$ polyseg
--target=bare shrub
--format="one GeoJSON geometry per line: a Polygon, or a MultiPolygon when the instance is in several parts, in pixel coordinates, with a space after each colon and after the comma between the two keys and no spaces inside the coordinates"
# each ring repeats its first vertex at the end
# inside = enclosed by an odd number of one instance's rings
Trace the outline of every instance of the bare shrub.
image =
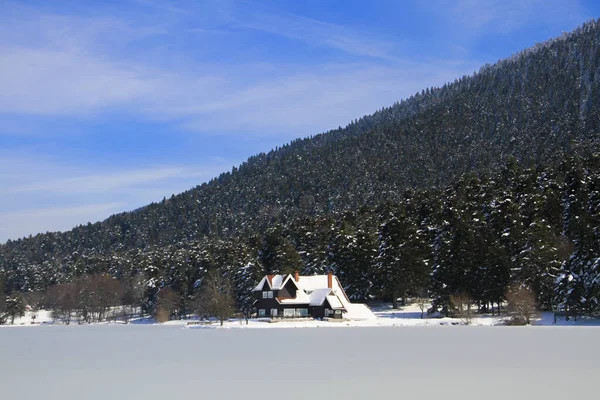
{"type": "Polygon", "coordinates": [[[414,300],[421,312],[420,318],[423,319],[424,313],[426,309],[428,303],[428,299],[425,297],[418,297],[414,300]]]}
{"type": "Polygon", "coordinates": [[[121,315],[126,322],[133,318],[139,309],[139,317],[143,319],[143,306],[145,290],[146,290],[147,280],[146,276],[142,273],[138,273],[127,280],[124,285],[124,291],[122,297],[122,303],[129,308],[130,316],[121,315]]]}
{"type": "Polygon", "coordinates": [[[235,313],[235,300],[232,287],[229,280],[219,271],[213,271],[208,273],[199,290],[196,302],[196,308],[199,315],[210,315],[218,318],[222,326],[224,321],[230,317],[235,313]]]}
{"type": "Polygon", "coordinates": [[[171,319],[173,313],[177,308],[179,300],[179,296],[176,291],[169,287],[164,287],[159,290],[158,296],[157,303],[154,316],[157,321],[162,323],[167,321],[171,319]]]}
{"type": "Polygon", "coordinates": [[[510,313],[513,314],[510,323],[513,325],[527,325],[531,323],[531,319],[537,314],[536,303],[536,297],[532,290],[526,286],[518,284],[514,284],[509,287],[506,296],[508,303],[508,308],[510,313]]]}
{"type": "Polygon", "coordinates": [[[121,282],[107,274],[96,274],[94,275],[83,275],[73,282],[76,301],[76,308],[80,322],[90,323],[103,321],[109,318],[109,312],[113,307],[121,305],[124,289],[121,282]]]}
{"type": "Polygon", "coordinates": [[[46,302],[52,312],[52,318],[55,320],[59,320],[68,325],[71,321],[73,313],[77,306],[77,286],[73,283],[69,283],[67,284],[62,284],[51,286],[46,293],[46,302]]]}
{"type": "Polygon", "coordinates": [[[158,306],[156,311],[155,314],[155,320],[160,323],[162,323],[166,322],[170,320],[170,311],[162,306],[158,306]]]}
{"type": "Polygon", "coordinates": [[[466,294],[460,293],[450,296],[450,302],[451,314],[453,317],[460,318],[462,322],[466,325],[470,325],[472,318],[472,299],[466,294]]]}

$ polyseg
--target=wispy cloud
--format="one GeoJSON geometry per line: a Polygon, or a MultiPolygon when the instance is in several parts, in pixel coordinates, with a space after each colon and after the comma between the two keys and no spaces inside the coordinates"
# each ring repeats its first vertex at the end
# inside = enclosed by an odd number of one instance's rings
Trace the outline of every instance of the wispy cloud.
{"type": "Polygon", "coordinates": [[[109,106],[113,107],[122,106],[151,93],[152,77],[145,77],[144,72],[133,68],[123,68],[97,57],[66,50],[36,49],[0,46],[3,61],[0,65],[0,113],[55,115],[84,114],[97,111],[109,106]]]}
{"type": "Polygon", "coordinates": [[[405,63],[395,68],[360,64],[331,66],[312,69],[303,73],[298,73],[260,82],[234,93],[228,93],[211,103],[203,106],[197,106],[175,103],[164,111],[176,113],[188,113],[190,117],[185,126],[190,129],[228,132],[247,131],[249,127],[258,134],[275,132],[284,137],[304,136],[322,131],[323,127],[332,128],[346,124],[351,120],[391,104],[400,99],[405,98],[428,86],[440,85],[461,75],[472,72],[476,68],[476,63],[451,63],[440,61],[434,64],[405,63]],[[235,118],[230,118],[232,110],[235,110],[235,118]]]}
{"type": "Polygon", "coordinates": [[[399,60],[393,53],[393,48],[398,45],[390,41],[383,40],[364,33],[360,34],[341,26],[291,14],[281,14],[277,15],[257,12],[244,13],[244,17],[237,22],[237,27],[255,30],[304,42],[313,45],[332,48],[355,55],[391,60],[399,60]]]}
{"type": "MultiPolygon", "coordinates": [[[[17,185],[8,189],[8,193],[12,194],[30,192],[48,192],[76,194],[84,194],[99,193],[123,189],[129,189],[166,180],[195,178],[200,180],[209,177],[206,171],[182,167],[169,167],[163,167],[134,170],[130,170],[115,172],[108,172],[104,174],[98,174],[72,177],[28,183],[23,185],[17,185]]],[[[214,173],[213,168],[208,173],[214,173]]]]}
{"type": "MultiPolygon", "coordinates": [[[[453,63],[443,62],[426,64],[406,61],[380,64],[376,62],[333,64],[292,65],[269,62],[232,65],[183,63],[169,68],[161,64],[145,63],[113,55],[95,46],[95,42],[61,45],[53,39],[59,28],[49,24],[32,46],[0,44],[3,61],[0,65],[0,115],[41,115],[74,118],[96,117],[111,112],[128,113],[145,120],[170,121],[188,130],[212,134],[235,133],[274,135],[287,139],[342,125],[355,118],[410,95],[426,86],[438,85],[475,69],[474,63],[453,63]]],[[[353,52],[385,58],[387,54],[382,46],[378,47],[345,33],[341,27],[299,17],[276,18],[262,16],[252,25],[257,29],[276,31],[283,24],[291,27],[285,35],[309,41],[313,40],[353,52]]],[[[81,36],[97,37],[100,26],[121,26],[105,22],[101,24],[90,23],[95,32],[81,36]]],[[[119,33],[136,32],[131,28],[124,28],[119,33]]],[[[68,24],[79,26],[85,25],[80,20],[68,24]]]]}

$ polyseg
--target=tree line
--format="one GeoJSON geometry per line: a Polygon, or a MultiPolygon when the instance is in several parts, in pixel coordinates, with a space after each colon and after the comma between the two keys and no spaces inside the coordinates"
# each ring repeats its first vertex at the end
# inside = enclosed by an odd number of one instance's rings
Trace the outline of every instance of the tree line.
{"type": "Polygon", "coordinates": [[[110,321],[127,323],[136,319],[143,321],[144,317],[150,317],[159,322],[165,322],[172,319],[186,319],[193,314],[207,318],[216,317],[222,323],[236,313],[235,296],[229,280],[217,271],[213,271],[205,277],[205,283],[193,292],[191,304],[187,310],[191,314],[182,314],[179,294],[169,286],[162,287],[156,294],[154,307],[147,309],[145,294],[148,282],[143,275],[138,275],[126,280],[119,280],[107,274],[83,275],[72,282],[53,285],[43,291],[23,293],[14,293],[10,295],[0,295],[0,325],[6,323],[15,324],[15,318],[23,317],[28,310],[32,324],[37,320],[40,310],[50,311],[52,320],[68,325],[74,322],[80,324],[110,321]]]}
{"type": "MultiPolygon", "coordinates": [[[[600,153],[585,158],[569,157],[557,168],[525,167],[512,158],[498,173],[481,175],[465,174],[443,190],[407,190],[400,201],[331,216],[299,219],[287,224],[275,224],[264,232],[251,237],[226,240],[203,239],[144,251],[130,250],[104,257],[79,257],[67,271],[78,271],[79,276],[65,275],[45,288],[47,304],[58,313],[77,309],[83,322],[92,322],[106,318],[111,305],[129,305],[140,312],[157,316],[161,319],[184,318],[192,312],[200,312],[209,298],[201,294],[201,288],[213,288],[212,299],[219,291],[228,293],[230,313],[237,311],[249,318],[253,310],[252,289],[265,274],[302,272],[309,275],[332,271],[337,274],[352,299],[363,301],[387,300],[396,304],[404,298],[428,297],[433,299],[432,311],[452,313],[457,303],[465,303],[482,312],[500,310],[511,292],[529,291],[538,309],[561,311],[571,315],[594,314],[600,311],[600,284],[598,280],[600,208],[600,153]],[[206,285],[217,280],[219,285],[206,285]]],[[[206,315],[215,315],[215,311],[205,307],[206,315]]]]}

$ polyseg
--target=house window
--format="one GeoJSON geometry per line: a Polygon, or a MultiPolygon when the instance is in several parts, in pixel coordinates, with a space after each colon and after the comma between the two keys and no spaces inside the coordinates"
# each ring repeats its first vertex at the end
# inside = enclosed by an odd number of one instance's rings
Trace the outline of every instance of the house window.
{"type": "Polygon", "coordinates": [[[266,315],[266,310],[264,309],[259,309],[258,312],[258,316],[261,317],[265,317],[266,315]]]}
{"type": "Polygon", "coordinates": [[[273,291],[268,291],[268,298],[273,298],[273,291]]]}
{"type": "Polygon", "coordinates": [[[330,315],[330,311],[329,309],[325,309],[325,312],[324,313],[326,317],[330,315]]]}
{"type": "Polygon", "coordinates": [[[299,317],[309,316],[308,315],[308,309],[306,308],[300,308],[295,310],[295,315],[299,317]]]}
{"type": "Polygon", "coordinates": [[[283,312],[283,317],[289,318],[294,316],[295,309],[284,309],[283,312]]]}
{"type": "Polygon", "coordinates": [[[273,298],[273,291],[263,291],[262,294],[262,298],[265,299],[269,298],[273,298]]]}
{"type": "Polygon", "coordinates": [[[278,314],[278,310],[276,309],[271,309],[271,316],[273,317],[277,317],[278,314]]]}

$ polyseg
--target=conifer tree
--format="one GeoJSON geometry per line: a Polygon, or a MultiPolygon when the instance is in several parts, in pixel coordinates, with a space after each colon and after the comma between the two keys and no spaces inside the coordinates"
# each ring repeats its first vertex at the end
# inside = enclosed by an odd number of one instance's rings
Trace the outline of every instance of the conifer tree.
{"type": "Polygon", "coordinates": [[[402,206],[395,210],[391,211],[380,227],[379,234],[379,254],[377,260],[377,271],[381,289],[384,294],[392,300],[393,308],[397,308],[399,296],[404,300],[409,295],[414,294],[426,284],[429,273],[428,261],[431,257],[424,233],[413,219],[407,213],[405,207],[402,206]]]}

